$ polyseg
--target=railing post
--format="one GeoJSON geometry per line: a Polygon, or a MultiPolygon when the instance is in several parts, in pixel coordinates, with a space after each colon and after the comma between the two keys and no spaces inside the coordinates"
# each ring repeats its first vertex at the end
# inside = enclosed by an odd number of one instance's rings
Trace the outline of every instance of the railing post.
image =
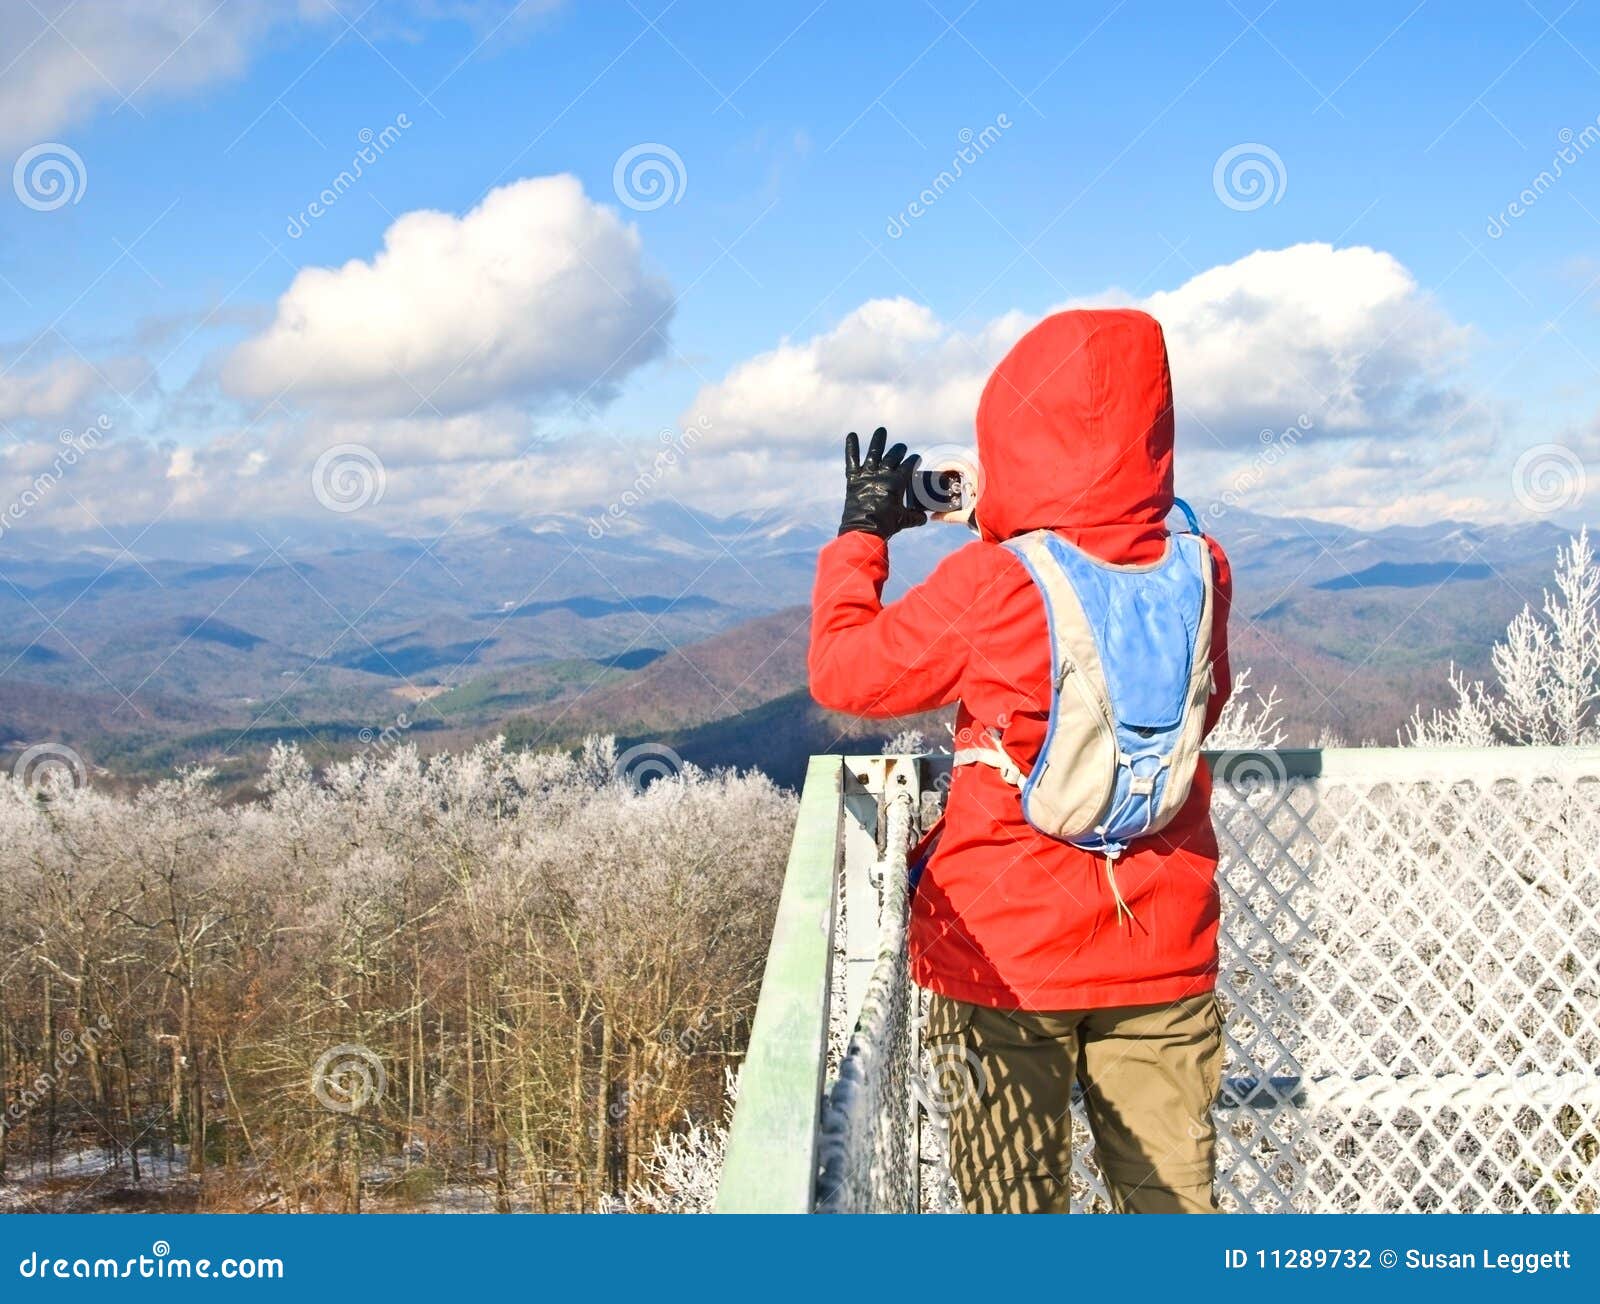
{"type": "Polygon", "coordinates": [[[740,1094],[729,1136],[716,1205],[721,1213],[811,1212],[817,1171],[817,1142],[826,1062],[837,876],[841,843],[842,762],[839,756],[817,756],[810,759],[749,1047],[740,1076],[740,1094]]]}
{"type": "Polygon", "coordinates": [[[919,1207],[920,1159],[914,1100],[914,1025],[919,1001],[909,979],[906,943],[908,851],[917,826],[922,782],[921,763],[911,756],[847,757],[846,782],[860,784],[874,795],[870,814],[873,836],[847,847],[844,869],[846,954],[872,953],[873,961],[864,990],[852,1000],[844,1055],[824,1106],[817,1212],[916,1212],[919,1207]]]}
{"type": "Polygon", "coordinates": [[[880,837],[883,766],[881,758],[846,757],[843,776],[843,802],[845,813],[841,829],[841,879],[844,1007],[842,1024],[846,1037],[857,1021],[878,954],[880,886],[875,873],[880,837]]]}

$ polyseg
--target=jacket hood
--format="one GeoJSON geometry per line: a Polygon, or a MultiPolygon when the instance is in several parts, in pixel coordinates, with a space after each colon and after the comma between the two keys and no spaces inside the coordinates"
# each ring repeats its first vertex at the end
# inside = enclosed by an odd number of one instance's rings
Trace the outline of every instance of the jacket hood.
{"type": "Polygon", "coordinates": [[[1164,545],[1166,517],[1172,507],[1173,414],[1170,375],[1162,330],[1155,318],[1133,309],[1067,311],[1050,316],[1027,333],[997,366],[983,390],[975,422],[981,485],[976,513],[983,538],[998,542],[1040,527],[1059,531],[1083,549],[1110,561],[1143,560],[1164,545]]]}

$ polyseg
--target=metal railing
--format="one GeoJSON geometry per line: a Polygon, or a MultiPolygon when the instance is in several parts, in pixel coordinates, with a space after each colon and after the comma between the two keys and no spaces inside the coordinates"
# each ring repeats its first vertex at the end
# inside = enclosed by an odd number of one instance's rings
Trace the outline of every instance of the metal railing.
{"type": "MultiPolygon", "coordinates": [[[[1600,1199],[1600,749],[1356,749],[1215,753],[1213,818],[1222,850],[1219,996],[1224,1011],[1227,1067],[1217,1106],[1220,1201],[1226,1211],[1596,1211],[1600,1199]]],[[[947,783],[948,757],[817,757],[811,762],[717,1202],[722,1211],[901,1211],[946,1207],[936,1110],[919,1111],[918,999],[905,964],[905,846],[947,783]]],[[[1075,1108],[1074,1207],[1106,1207],[1081,1109],[1075,1108]]]]}
{"type": "Polygon", "coordinates": [[[918,1202],[919,1131],[913,1096],[915,1005],[905,955],[906,855],[933,768],[921,758],[817,756],[809,763],[767,965],[744,1066],[716,1205],[719,1212],[809,1212],[836,1208],[914,1212],[918,1202]]]}

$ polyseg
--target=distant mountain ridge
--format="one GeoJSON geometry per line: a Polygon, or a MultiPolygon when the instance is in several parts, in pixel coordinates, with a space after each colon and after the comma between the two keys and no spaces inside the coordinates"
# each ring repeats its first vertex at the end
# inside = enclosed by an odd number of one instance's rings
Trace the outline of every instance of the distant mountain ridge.
{"type": "MultiPolygon", "coordinates": [[[[772,728],[768,704],[803,692],[806,623],[816,552],[834,533],[832,522],[775,510],[720,518],[668,502],[607,518],[602,510],[469,520],[440,539],[386,535],[344,521],[264,527],[163,525],[144,534],[133,556],[107,553],[104,534],[45,536],[10,530],[0,541],[0,733],[37,742],[52,729],[118,772],[147,773],[181,760],[207,760],[243,772],[247,756],[275,736],[313,736],[332,753],[406,715],[408,740],[443,746],[505,727],[524,739],[568,740],[585,732],[697,731],[695,746],[716,750],[742,729],[772,728]]],[[[1544,522],[1490,527],[1450,521],[1372,530],[1230,510],[1212,523],[1234,566],[1234,663],[1255,666],[1255,684],[1282,688],[1295,741],[1332,729],[1351,741],[1390,741],[1415,702],[1440,700],[1448,664],[1482,675],[1491,645],[1524,602],[1537,603],[1568,532],[1544,522]]],[[[892,541],[890,599],[972,537],[957,527],[927,526],[892,541]]]]}
{"type": "Polygon", "coordinates": [[[1427,562],[1398,562],[1384,561],[1373,564],[1358,572],[1319,581],[1311,586],[1315,589],[1325,591],[1340,591],[1352,589],[1393,587],[1412,588],[1469,580],[1489,578],[1492,573],[1490,566],[1474,562],[1431,561],[1427,562]]]}

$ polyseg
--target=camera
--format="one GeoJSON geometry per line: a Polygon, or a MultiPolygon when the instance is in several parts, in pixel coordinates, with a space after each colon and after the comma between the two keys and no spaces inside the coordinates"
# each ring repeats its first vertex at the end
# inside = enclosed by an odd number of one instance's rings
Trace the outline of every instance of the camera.
{"type": "Polygon", "coordinates": [[[959,511],[964,504],[964,484],[960,471],[952,469],[917,470],[910,485],[907,506],[933,514],[939,514],[959,511]]]}

